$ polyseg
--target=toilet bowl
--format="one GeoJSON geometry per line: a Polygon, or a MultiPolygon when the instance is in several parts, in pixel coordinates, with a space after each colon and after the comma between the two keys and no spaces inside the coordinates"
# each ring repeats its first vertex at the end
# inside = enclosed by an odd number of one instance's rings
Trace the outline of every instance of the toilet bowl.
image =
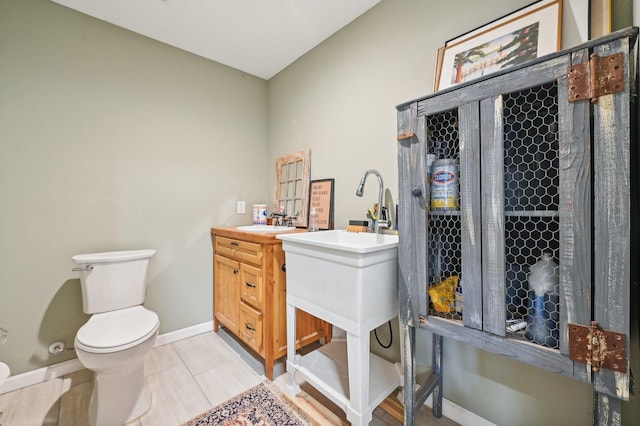
{"type": "Polygon", "coordinates": [[[92,425],[121,425],[141,416],[150,408],[150,396],[147,391],[144,379],[144,357],[153,347],[158,334],[159,322],[157,315],[141,306],[134,307],[93,315],[87,323],[80,328],[75,339],[75,347],[78,358],[85,367],[95,373],[94,390],[91,399],[89,417],[92,425]]]}
{"type": "Polygon", "coordinates": [[[146,271],[149,259],[154,254],[154,250],[123,251],[74,256],[73,260],[80,266],[73,269],[80,272],[83,298],[83,311],[92,315],[76,334],[74,345],[79,361],[96,375],[89,408],[89,420],[91,425],[106,426],[120,426],[141,416],[150,408],[151,398],[146,386],[144,376],[144,358],[154,346],[159,331],[159,319],[156,313],[142,306],[145,297],[146,271]]]}

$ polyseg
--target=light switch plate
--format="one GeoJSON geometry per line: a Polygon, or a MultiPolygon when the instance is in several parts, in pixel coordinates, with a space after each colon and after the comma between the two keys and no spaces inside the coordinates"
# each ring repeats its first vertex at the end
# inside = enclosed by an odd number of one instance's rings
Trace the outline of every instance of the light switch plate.
{"type": "Polygon", "coordinates": [[[237,214],[245,214],[246,212],[245,205],[245,201],[237,201],[237,214]]]}

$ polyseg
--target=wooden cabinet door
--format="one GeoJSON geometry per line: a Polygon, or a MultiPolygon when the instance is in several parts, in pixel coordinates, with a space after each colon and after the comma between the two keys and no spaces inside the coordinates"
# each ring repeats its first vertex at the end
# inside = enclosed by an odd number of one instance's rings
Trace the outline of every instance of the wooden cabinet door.
{"type": "Polygon", "coordinates": [[[231,331],[232,333],[237,334],[238,330],[240,293],[239,292],[239,262],[231,260],[225,257],[215,254],[214,298],[214,310],[216,319],[231,331]]]}

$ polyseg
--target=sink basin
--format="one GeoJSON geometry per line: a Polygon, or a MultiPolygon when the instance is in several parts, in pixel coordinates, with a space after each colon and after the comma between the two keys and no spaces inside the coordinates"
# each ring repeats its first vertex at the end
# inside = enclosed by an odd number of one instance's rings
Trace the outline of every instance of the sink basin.
{"type": "Polygon", "coordinates": [[[332,230],[298,234],[279,238],[283,240],[312,246],[356,253],[369,253],[384,250],[398,246],[398,235],[389,234],[361,233],[349,232],[342,230],[332,230]]]}
{"type": "Polygon", "coordinates": [[[265,225],[250,225],[246,226],[238,226],[237,229],[243,231],[255,232],[270,233],[280,233],[287,232],[297,229],[294,227],[285,226],[265,225]]]}
{"type": "Polygon", "coordinates": [[[309,312],[322,312],[321,317],[345,330],[358,334],[372,329],[384,323],[390,318],[397,316],[398,309],[397,286],[397,256],[398,236],[389,234],[355,233],[342,230],[333,230],[308,233],[284,234],[275,237],[283,241],[283,249],[286,253],[287,279],[287,303],[291,300],[300,308],[309,312]]]}

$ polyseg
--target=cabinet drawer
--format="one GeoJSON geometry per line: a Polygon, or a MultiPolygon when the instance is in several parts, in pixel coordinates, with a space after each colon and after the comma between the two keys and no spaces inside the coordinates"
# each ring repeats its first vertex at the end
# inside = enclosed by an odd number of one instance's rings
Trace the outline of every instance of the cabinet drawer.
{"type": "Polygon", "coordinates": [[[240,298],[246,303],[261,311],[263,307],[263,297],[264,291],[263,286],[262,269],[245,264],[241,264],[240,271],[240,298]]]}
{"type": "Polygon", "coordinates": [[[240,305],[240,310],[239,333],[241,339],[254,350],[264,356],[263,343],[263,317],[262,313],[241,302],[240,305]]]}
{"type": "Polygon", "coordinates": [[[238,260],[248,262],[257,265],[262,265],[263,255],[263,250],[262,246],[263,245],[240,240],[217,236],[215,239],[215,252],[238,260]]]}

